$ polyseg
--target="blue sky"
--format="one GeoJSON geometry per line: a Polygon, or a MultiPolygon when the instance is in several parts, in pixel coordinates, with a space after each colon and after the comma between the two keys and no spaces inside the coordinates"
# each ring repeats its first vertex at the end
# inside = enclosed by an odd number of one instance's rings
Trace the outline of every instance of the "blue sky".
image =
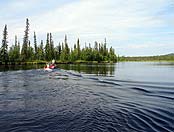
{"type": "Polygon", "coordinates": [[[2,33],[5,24],[9,25],[8,26],[8,31],[9,47],[14,41],[14,36],[17,35],[22,44],[22,40],[25,28],[25,22],[26,18],[29,18],[30,24],[30,40],[33,41],[33,33],[35,30],[39,41],[42,39],[45,41],[47,32],[52,32],[54,41],[56,45],[64,40],[64,35],[67,34],[70,47],[76,42],[77,38],[80,38],[81,44],[83,47],[85,43],[92,43],[96,40],[100,42],[104,41],[104,38],[107,38],[108,46],[113,46],[118,54],[128,56],[133,56],[156,55],[165,54],[174,52],[174,0],[125,0],[127,1],[119,0],[50,0],[7,0],[5,1],[0,1],[0,28],[2,33]]]}

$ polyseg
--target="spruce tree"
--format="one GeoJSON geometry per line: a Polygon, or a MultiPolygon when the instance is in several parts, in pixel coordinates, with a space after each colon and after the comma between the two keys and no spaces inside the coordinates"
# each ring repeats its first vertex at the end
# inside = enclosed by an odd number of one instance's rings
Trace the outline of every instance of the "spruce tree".
{"type": "Polygon", "coordinates": [[[8,53],[8,45],[7,36],[8,34],[7,29],[7,25],[5,25],[3,33],[2,46],[0,50],[0,58],[3,63],[4,61],[6,65],[7,63],[9,58],[8,53]]]}
{"type": "Polygon", "coordinates": [[[67,36],[65,35],[64,43],[62,43],[62,52],[60,58],[62,61],[68,61],[69,59],[70,54],[70,50],[68,46],[67,40],[67,36]]]}
{"type": "Polygon", "coordinates": [[[100,55],[101,56],[99,53],[98,46],[98,42],[96,40],[94,44],[93,56],[94,60],[99,62],[100,61],[101,61],[100,55]]]}
{"type": "Polygon", "coordinates": [[[25,32],[23,40],[23,44],[21,52],[22,61],[26,61],[29,57],[28,53],[29,53],[28,47],[29,39],[29,21],[27,17],[26,22],[26,31],[25,29],[24,34],[25,32]]]}
{"type": "Polygon", "coordinates": [[[15,46],[19,45],[18,44],[17,36],[15,34],[15,46]]]}
{"type": "Polygon", "coordinates": [[[78,37],[77,44],[77,51],[78,59],[82,59],[79,57],[81,57],[81,53],[80,44],[79,38],[78,37]]]}
{"type": "Polygon", "coordinates": [[[117,61],[117,57],[116,56],[115,51],[112,47],[111,45],[110,49],[109,56],[110,61],[116,62],[117,61]]]}
{"type": "Polygon", "coordinates": [[[57,47],[56,45],[55,52],[55,58],[56,60],[60,60],[61,50],[61,46],[60,41],[57,47]]]}
{"type": "Polygon", "coordinates": [[[43,40],[41,40],[40,46],[38,48],[38,59],[40,60],[44,60],[44,53],[43,44],[43,40]]]}
{"type": "Polygon", "coordinates": [[[104,56],[107,56],[107,45],[106,47],[107,44],[106,39],[105,37],[104,46],[104,56]]]}
{"type": "Polygon", "coordinates": [[[38,58],[38,51],[37,42],[36,33],[34,31],[34,51],[36,61],[38,58]]]}
{"type": "Polygon", "coordinates": [[[18,47],[17,45],[18,49],[18,55],[19,53],[18,61],[22,59],[20,59],[21,55],[21,48],[19,40],[18,42],[18,47]]]}
{"type": "Polygon", "coordinates": [[[60,57],[60,55],[62,50],[61,45],[59,42],[58,51],[60,57]]]}
{"type": "Polygon", "coordinates": [[[14,53],[14,61],[18,61],[20,57],[20,44],[18,44],[18,40],[16,34],[15,36],[15,40],[14,51],[13,55],[14,53]]]}
{"type": "Polygon", "coordinates": [[[60,60],[63,61],[65,60],[65,47],[63,42],[62,41],[61,51],[60,60]]]}
{"type": "Polygon", "coordinates": [[[99,42],[95,41],[94,48],[94,50],[98,52],[98,43],[99,42]]]}
{"type": "Polygon", "coordinates": [[[65,58],[63,58],[67,61],[69,59],[70,51],[69,46],[68,48],[67,37],[65,34],[65,41],[64,39],[65,47],[65,58]]]}
{"type": "Polygon", "coordinates": [[[28,43],[28,58],[29,56],[28,60],[31,61],[34,59],[34,50],[32,46],[31,45],[30,40],[28,43]]]}
{"type": "Polygon", "coordinates": [[[45,58],[48,62],[51,58],[50,52],[51,54],[50,50],[50,46],[49,33],[47,33],[47,36],[45,48],[45,58]]]}
{"type": "Polygon", "coordinates": [[[15,60],[18,61],[20,60],[20,43],[17,39],[17,35],[16,37],[15,45],[16,49],[16,56],[15,60]]]}
{"type": "Polygon", "coordinates": [[[51,59],[54,59],[55,57],[54,44],[52,37],[52,34],[50,32],[50,43],[49,41],[50,45],[50,53],[51,59]]]}
{"type": "Polygon", "coordinates": [[[41,60],[44,60],[44,51],[43,44],[43,40],[41,40],[40,48],[41,52],[41,60]]]}

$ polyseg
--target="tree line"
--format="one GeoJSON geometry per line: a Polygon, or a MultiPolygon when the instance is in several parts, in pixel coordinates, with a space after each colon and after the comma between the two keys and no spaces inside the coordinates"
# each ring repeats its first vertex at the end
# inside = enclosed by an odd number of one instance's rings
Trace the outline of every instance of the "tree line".
{"type": "Polygon", "coordinates": [[[26,27],[24,33],[23,41],[22,46],[18,40],[17,36],[15,36],[15,40],[11,47],[8,48],[8,36],[7,25],[5,25],[3,32],[2,44],[0,48],[0,62],[6,64],[14,62],[22,62],[43,61],[49,61],[53,59],[57,60],[55,61],[65,62],[86,61],[94,61],[101,62],[105,61],[109,62],[110,61],[115,62],[117,61],[117,57],[115,53],[115,51],[112,47],[108,48],[107,49],[107,45],[106,38],[104,42],[105,43],[99,43],[95,41],[93,48],[90,43],[82,48],[80,42],[79,38],[78,38],[76,43],[73,48],[69,47],[67,39],[67,35],[65,35],[64,42],[61,43],[59,42],[56,47],[53,40],[52,33],[47,33],[46,41],[45,44],[43,40],[42,40],[38,43],[36,34],[34,31],[33,40],[33,45],[32,47],[31,42],[29,39],[29,21],[27,17],[26,22],[26,27]]]}
{"type": "Polygon", "coordinates": [[[160,55],[156,56],[145,56],[131,57],[123,57],[125,56],[119,57],[119,61],[174,61],[174,55],[160,55]]]}

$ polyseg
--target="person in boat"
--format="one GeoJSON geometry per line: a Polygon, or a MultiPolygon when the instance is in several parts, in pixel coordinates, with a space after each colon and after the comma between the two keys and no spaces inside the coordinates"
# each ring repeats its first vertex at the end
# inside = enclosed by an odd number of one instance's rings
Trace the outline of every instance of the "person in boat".
{"type": "Polygon", "coordinates": [[[45,68],[54,69],[55,67],[55,60],[53,58],[51,65],[50,63],[46,63],[46,64],[45,68]]]}
{"type": "Polygon", "coordinates": [[[48,63],[46,63],[45,69],[50,67],[50,64],[48,63]]]}
{"type": "Polygon", "coordinates": [[[53,64],[55,64],[55,60],[53,58],[52,63],[53,64]]]}
{"type": "Polygon", "coordinates": [[[49,68],[54,69],[55,67],[55,60],[53,59],[51,64],[49,68]]]}

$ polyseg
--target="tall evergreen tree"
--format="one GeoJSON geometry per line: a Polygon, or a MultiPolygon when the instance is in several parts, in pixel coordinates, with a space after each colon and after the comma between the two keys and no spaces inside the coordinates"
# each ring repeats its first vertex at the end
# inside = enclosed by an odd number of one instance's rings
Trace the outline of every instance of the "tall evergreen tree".
{"type": "Polygon", "coordinates": [[[65,34],[65,42],[64,40],[65,46],[65,60],[68,60],[69,59],[70,51],[67,41],[67,36],[65,34]]]}
{"type": "Polygon", "coordinates": [[[38,57],[38,51],[37,42],[36,33],[34,31],[34,48],[35,58],[37,61],[38,57]]]}
{"type": "Polygon", "coordinates": [[[45,48],[45,58],[47,61],[51,60],[51,55],[50,52],[51,54],[50,50],[50,46],[49,33],[47,33],[47,36],[45,48]]]}
{"type": "Polygon", "coordinates": [[[49,41],[50,45],[50,51],[51,59],[55,59],[55,54],[54,47],[54,43],[52,38],[52,34],[50,32],[50,43],[49,41]]]}
{"type": "Polygon", "coordinates": [[[78,59],[82,59],[79,57],[81,57],[81,53],[80,44],[79,38],[78,37],[77,44],[77,51],[78,59]]]}
{"type": "Polygon", "coordinates": [[[34,50],[32,46],[31,45],[30,40],[28,43],[28,56],[29,56],[28,60],[31,61],[34,59],[34,50]]]}
{"type": "Polygon", "coordinates": [[[17,36],[15,36],[15,45],[13,45],[10,47],[9,54],[9,58],[10,62],[17,62],[21,60],[20,57],[20,42],[17,41],[17,36]]]}
{"type": "Polygon", "coordinates": [[[38,48],[38,59],[40,60],[44,60],[44,51],[43,44],[43,40],[41,40],[40,46],[38,48]]]}
{"type": "Polygon", "coordinates": [[[25,33],[24,35],[22,49],[20,54],[20,44],[18,41],[17,36],[15,36],[15,41],[13,45],[10,48],[9,53],[8,51],[8,47],[7,34],[8,36],[7,29],[7,25],[5,25],[3,33],[2,45],[0,48],[0,61],[2,61],[6,63],[6,65],[10,58],[10,62],[21,61],[19,60],[26,61],[41,60],[45,60],[49,61],[52,59],[60,60],[65,61],[74,61],[78,60],[93,61],[99,61],[97,62],[106,61],[113,61],[113,62],[117,61],[117,57],[115,53],[115,50],[111,47],[108,51],[106,39],[105,37],[104,43],[98,43],[96,40],[93,47],[90,43],[88,47],[85,42],[85,47],[81,49],[80,46],[80,42],[78,37],[76,44],[74,44],[74,48],[70,48],[68,45],[67,39],[67,35],[65,35],[65,38],[63,43],[62,44],[58,43],[60,44],[54,48],[54,43],[53,38],[51,33],[47,33],[46,45],[44,47],[42,39],[40,44],[38,47],[37,42],[36,34],[34,31],[34,48],[30,45],[29,36],[29,21],[30,20],[26,19],[26,28],[24,32],[25,33]]]}
{"type": "Polygon", "coordinates": [[[64,48],[64,43],[62,41],[62,46],[61,47],[63,48],[61,48],[63,52],[64,48]]]}
{"type": "Polygon", "coordinates": [[[65,35],[64,43],[62,43],[62,52],[60,58],[62,61],[68,61],[69,59],[70,54],[70,50],[68,46],[67,40],[67,36],[65,35]]]}
{"type": "Polygon", "coordinates": [[[15,36],[15,46],[19,45],[18,44],[18,40],[16,34],[15,36]]]}
{"type": "Polygon", "coordinates": [[[101,60],[101,55],[99,54],[98,43],[99,42],[95,41],[94,46],[93,55],[93,59],[96,61],[100,62],[102,59],[101,60]]]}
{"type": "Polygon", "coordinates": [[[61,48],[62,46],[61,50],[62,49],[61,51],[60,60],[64,61],[65,59],[64,60],[65,56],[65,47],[63,41],[61,45],[62,45],[61,48]]]}
{"type": "Polygon", "coordinates": [[[27,17],[26,22],[26,28],[24,32],[25,33],[24,36],[23,40],[23,44],[21,52],[22,61],[26,61],[29,57],[29,53],[28,55],[29,51],[28,49],[29,37],[29,21],[27,17]]]}
{"type": "Polygon", "coordinates": [[[106,39],[105,37],[104,44],[104,56],[107,56],[107,45],[106,47],[107,44],[106,39]]]}
{"type": "Polygon", "coordinates": [[[75,50],[71,49],[71,61],[73,61],[78,60],[79,56],[78,55],[78,50],[76,44],[74,44],[74,49],[75,50]]]}
{"type": "Polygon", "coordinates": [[[111,45],[110,49],[109,56],[110,61],[112,61],[116,62],[117,61],[117,57],[116,56],[115,51],[112,47],[111,45]]]}
{"type": "Polygon", "coordinates": [[[99,42],[95,41],[94,48],[94,50],[98,52],[98,43],[99,42]]]}
{"type": "Polygon", "coordinates": [[[76,48],[76,44],[74,44],[74,50],[76,50],[77,46],[76,48]]]}
{"type": "Polygon", "coordinates": [[[14,52],[14,59],[15,61],[19,61],[20,55],[20,45],[18,41],[17,36],[15,34],[15,39],[14,52]]]}
{"type": "Polygon", "coordinates": [[[6,65],[7,63],[9,58],[8,53],[8,45],[7,36],[8,34],[7,29],[7,25],[5,25],[3,33],[2,46],[0,50],[0,57],[1,61],[5,62],[6,65]]]}
{"type": "MultiPolygon", "coordinates": [[[[19,57],[21,57],[21,48],[19,40],[18,42],[18,49],[19,57]]],[[[20,58],[17,59],[20,60],[20,58]]]]}
{"type": "Polygon", "coordinates": [[[56,60],[60,60],[61,51],[62,49],[61,48],[61,44],[59,43],[57,47],[56,45],[55,52],[55,58],[56,60]]]}
{"type": "Polygon", "coordinates": [[[60,55],[62,50],[61,45],[59,42],[58,51],[60,57],[60,55]]]}

